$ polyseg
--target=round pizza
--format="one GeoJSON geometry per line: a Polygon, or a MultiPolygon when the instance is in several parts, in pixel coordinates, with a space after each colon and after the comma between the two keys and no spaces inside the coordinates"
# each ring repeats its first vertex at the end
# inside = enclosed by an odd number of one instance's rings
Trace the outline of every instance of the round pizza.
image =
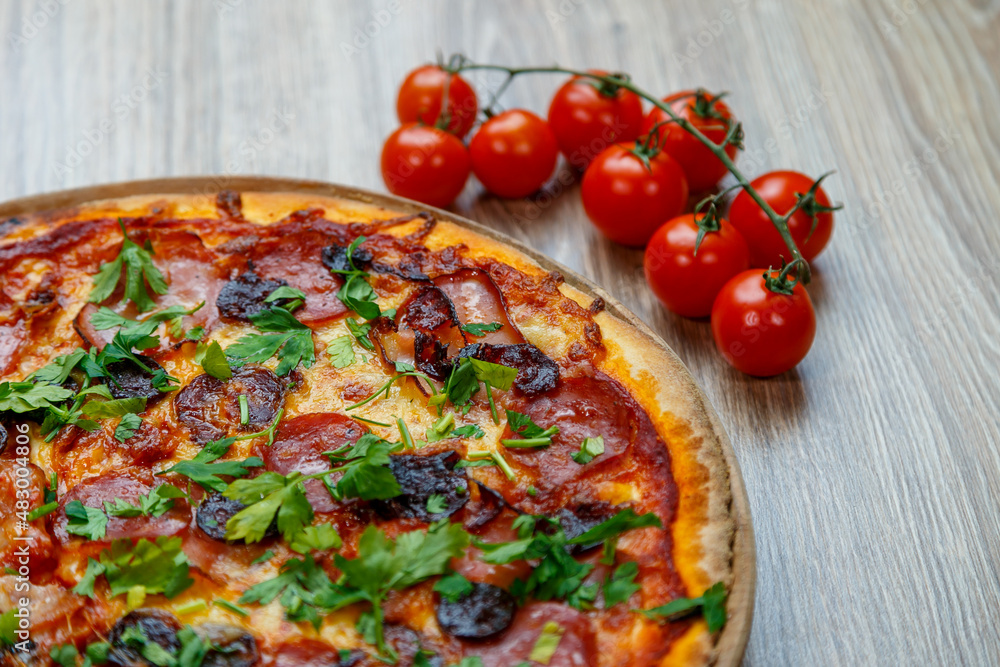
{"type": "Polygon", "coordinates": [[[714,662],[733,578],[734,518],[722,436],[688,373],[664,346],[510,245],[430,213],[405,214],[372,204],[310,194],[225,191],[215,195],[142,195],[0,220],[0,639],[0,661],[7,665],[316,666],[402,665],[456,667],[702,665],[714,662]]]}

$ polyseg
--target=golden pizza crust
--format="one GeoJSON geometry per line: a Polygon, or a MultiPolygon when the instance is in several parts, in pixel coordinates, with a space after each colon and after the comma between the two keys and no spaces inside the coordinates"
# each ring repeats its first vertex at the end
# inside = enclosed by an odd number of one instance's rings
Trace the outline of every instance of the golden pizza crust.
{"type": "MultiPolygon", "coordinates": [[[[728,468],[723,449],[724,435],[686,368],[668,347],[638,325],[602,311],[593,317],[601,328],[606,353],[598,368],[625,386],[648,415],[669,450],[678,493],[677,515],[672,527],[674,564],[689,596],[697,596],[714,583],[722,580],[730,590],[733,583],[733,540],[735,528],[728,468]]],[[[144,195],[105,200],[28,217],[26,222],[8,230],[0,230],[0,246],[38,236],[64,220],[159,214],[174,218],[217,218],[215,191],[192,195],[144,195]]],[[[243,218],[259,224],[270,224],[297,210],[313,207],[325,209],[325,217],[338,223],[398,217],[405,214],[354,200],[298,193],[242,192],[243,218]]],[[[461,243],[468,247],[468,256],[494,258],[535,277],[548,274],[534,260],[515,248],[448,221],[440,221],[424,242],[431,250],[461,243]]],[[[702,619],[697,621],[674,643],[660,665],[710,665],[716,658],[715,642],[702,619]]],[[[516,322],[527,339],[552,356],[562,356],[574,338],[543,323],[521,319],[516,322]]],[[[565,282],[558,289],[586,309],[595,298],[565,282]]],[[[418,220],[388,229],[385,233],[400,236],[416,231],[423,222],[418,220]]],[[[280,626],[284,622],[275,617],[270,622],[280,626]]],[[[316,332],[320,341],[331,336],[316,332]]],[[[637,622],[637,640],[641,642],[641,631],[637,622]]],[[[21,373],[33,370],[22,365],[21,373]]],[[[35,359],[30,366],[43,365],[35,359]]]]}

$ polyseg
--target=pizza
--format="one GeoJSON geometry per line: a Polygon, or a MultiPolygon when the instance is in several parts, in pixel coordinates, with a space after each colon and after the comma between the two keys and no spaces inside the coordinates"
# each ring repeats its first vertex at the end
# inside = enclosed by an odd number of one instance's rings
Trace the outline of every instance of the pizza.
{"type": "Polygon", "coordinates": [[[360,201],[299,193],[223,192],[213,195],[147,195],[108,200],[0,221],[0,559],[0,658],[5,664],[226,666],[355,665],[477,666],[700,665],[714,662],[733,577],[731,487],[719,431],[683,365],[659,343],[511,245],[427,212],[407,214],[360,201]]]}

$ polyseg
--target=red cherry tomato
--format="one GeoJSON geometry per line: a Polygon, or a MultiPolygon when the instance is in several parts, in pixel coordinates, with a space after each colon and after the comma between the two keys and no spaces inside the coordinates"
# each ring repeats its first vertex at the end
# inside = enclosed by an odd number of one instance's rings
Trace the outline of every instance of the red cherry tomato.
{"type": "MultiPolygon", "coordinates": [[[[425,65],[410,72],[399,88],[397,102],[397,114],[401,123],[420,122],[426,125],[435,125],[440,114],[443,91],[448,74],[437,65],[425,65]]],[[[450,115],[447,130],[460,137],[464,137],[474,124],[478,110],[478,103],[474,90],[460,75],[454,74],[448,86],[448,111],[450,115]]]]}
{"type": "MultiPolygon", "coordinates": [[[[740,230],[750,246],[752,262],[759,266],[780,266],[782,256],[786,261],[790,260],[790,252],[774,225],[757,203],[744,191],[740,191],[731,204],[729,215],[732,224],[740,230]]],[[[825,248],[831,237],[833,229],[833,213],[822,209],[830,209],[830,199],[821,186],[814,192],[813,203],[807,203],[804,209],[795,212],[787,222],[792,237],[806,261],[811,261],[825,248]],[[816,224],[814,229],[810,206],[816,213],[816,224]]],[[[765,174],[752,181],[751,185],[779,215],[783,215],[793,208],[797,201],[797,196],[808,193],[814,182],[809,176],[793,171],[778,171],[765,174]]]]}
{"type": "MultiPolygon", "coordinates": [[[[705,317],[710,314],[716,296],[729,279],[750,267],[750,257],[747,245],[741,234],[725,219],[718,219],[718,230],[705,233],[695,254],[695,245],[700,229],[695,220],[695,214],[685,214],[672,219],[658,229],[651,238],[645,252],[644,267],[646,279],[655,295],[669,310],[685,317],[705,317]]],[[[698,214],[700,220],[705,216],[698,214]]]]}
{"type": "Polygon", "coordinates": [[[454,201],[463,188],[470,172],[471,165],[467,149],[458,137],[437,128],[416,123],[411,123],[401,127],[388,137],[384,144],[381,159],[382,176],[390,192],[434,206],[445,207],[454,201]]]}
{"type": "MultiPolygon", "coordinates": [[[[573,166],[583,170],[602,151],[613,143],[638,139],[643,120],[642,101],[637,95],[622,88],[612,89],[598,81],[584,77],[574,76],[557,91],[551,103],[548,114],[548,120],[561,150],[573,166]]],[[[607,74],[599,70],[591,70],[596,74],[607,74]]]]}
{"type": "MultiPolygon", "coordinates": [[[[678,161],[686,174],[691,191],[696,193],[711,189],[727,174],[727,168],[706,146],[676,123],[667,123],[658,129],[662,149],[678,161]]],[[[663,99],[670,105],[674,112],[691,123],[713,142],[720,143],[726,136],[730,122],[735,122],[728,106],[721,100],[713,102],[716,97],[701,90],[680,92],[663,99]]],[[[670,119],[667,113],[655,107],[647,114],[642,130],[643,135],[649,133],[656,124],[670,119]]],[[[738,148],[731,144],[725,148],[729,158],[735,158],[738,148]]]]}
{"type": "MultiPolygon", "coordinates": [[[[813,305],[804,287],[796,282],[790,295],[773,292],[766,287],[762,269],[752,269],[734,276],[720,291],[712,308],[711,323],[714,340],[719,351],[732,366],[749,375],[764,377],[780,374],[796,366],[807,354],[815,337],[816,323],[813,305]]],[[[779,272],[771,272],[772,279],[779,272]]]]}
{"type": "Polygon", "coordinates": [[[508,198],[520,198],[531,194],[539,189],[553,173],[558,156],[558,146],[554,135],[545,120],[526,110],[512,109],[497,115],[484,123],[473,137],[469,146],[474,173],[488,190],[501,197],[508,198]]]}
{"type": "Polygon", "coordinates": [[[587,169],[582,180],[581,191],[583,205],[592,223],[608,238],[625,246],[640,247],[645,245],[656,229],[666,221],[680,214],[687,202],[688,186],[683,171],[675,160],[661,151],[649,160],[649,169],[631,150],[642,147],[632,144],[614,144],[597,156],[587,169]]]}

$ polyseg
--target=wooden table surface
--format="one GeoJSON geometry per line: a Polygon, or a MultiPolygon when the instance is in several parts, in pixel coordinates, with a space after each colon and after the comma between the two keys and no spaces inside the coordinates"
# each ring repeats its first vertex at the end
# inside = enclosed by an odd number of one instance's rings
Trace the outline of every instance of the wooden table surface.
{"type": "MultiPolygon", "coordinates": [[[[585,219],[576,183],[566,171],[533,201],[494,200],[471,182],[455,210],[515,237],[602,284],[663,336],[682,357],[716,406],[733,440],[749,490],[758,550],[757,610],[745,663],[753,665],[996,664],[1000,659],[1000,385],[1000,185],[1000,4],[995,0],[832,0],[814,3],[772,0],[485,2],[257,2],[253,0],[110,2],[41,0],[4,3],[1,9],[0,199],[103,182],[190,174],[265,174],[327,180],[382,190],[377,161],[382,141],[395,126],[394,93],[405,72],[442,51],[505,64],[552,64],[628,71],[645,88],[664,93],[697,85],[731,91],[730,103],[746,126],[747,148],[739,163],[752,176],[777,167],[817,174],[836,167],[827,190],[844,205],[831,246],[817,262],[810,292],[818,308],[818,336],[809,357],[794,372],[766,381],[747,378],[729,368],[714,350],[708,324],[676,318],[659,307],[643,281],[640,254],[600,239],[585,219]]],[[[543,76],[516,82],[503,101],[543,112],[560,78],[543,76]]],[[[498,84],[496,76],[472,76],[481,89],[498,84]]]]}

